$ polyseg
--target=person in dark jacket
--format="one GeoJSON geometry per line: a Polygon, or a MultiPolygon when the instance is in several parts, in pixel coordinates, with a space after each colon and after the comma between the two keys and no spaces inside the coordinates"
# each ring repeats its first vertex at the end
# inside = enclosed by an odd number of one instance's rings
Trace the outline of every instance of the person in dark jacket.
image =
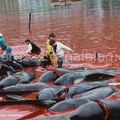
{"type": "Polygon", "coordinates": [[[34,43],[29,39],[26,39],[25,42],[28,46],[28,48],[26,52],[28,54],[34,54],[39,55],[41,51],[41,49],[34,43]]]}

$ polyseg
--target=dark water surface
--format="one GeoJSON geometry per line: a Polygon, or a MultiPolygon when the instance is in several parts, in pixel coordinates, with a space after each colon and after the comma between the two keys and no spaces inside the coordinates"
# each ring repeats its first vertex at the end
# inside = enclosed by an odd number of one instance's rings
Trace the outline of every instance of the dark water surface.
{"type": "MultiPolygon", "coordinates": [[[[24,40],[29,37],[33,39],[35,43],[38,43],[40,47],[44,48],[44,44],[50,32],[55,32],[58,40],[74,49],[74,51],[82,53],[84,51],[92,52],[92,53],[96,52],[99,54],[106,55],[106,61],[103,65],[109,65],[113,67],[120,67],[120,0],[83,0],[79,2],[74,3],[70,6],[57,6],[55,7],[49,3],[47,3],[47,0],[0,0],[0,31],[4,36],[8,44],[15,46],[20,46],[24,44],[24,40]],[[28,27],[28,18],[29,12],[32,12],[32,26],[31,24],[32,35],[29,34],[28,27]]],[[[0,109],[0,113],[4,113],[8,110],[9,112],[9,107],[1,110],[0,109]]],[[[29,110],[26,112],[24,112],[24,107],[21,107],[21,114],[26,114],[29,110]]],[[[16,113],[19,111],[15,107],[13,108],[16,113]]],[[[34,107],[33,110],[34,112],[34,107]]],[[[15,117],[18,118],[20,117],[15,117]]]]}

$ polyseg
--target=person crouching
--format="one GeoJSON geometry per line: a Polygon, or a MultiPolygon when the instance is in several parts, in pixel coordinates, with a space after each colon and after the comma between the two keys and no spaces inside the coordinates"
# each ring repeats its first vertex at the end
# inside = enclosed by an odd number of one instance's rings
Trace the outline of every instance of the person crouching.
{"type": "Polygon", "coordinates": [[[7,46],[6,51],[6,53],[4,57],[4,63],[9,66],[13,68],[14,70],[21,69],[24,67],[22,65],[18,63],[18,61],[14,59],[14,57],[12,53],[12,48],[9,46],[7,46]]]}
{"type": "Polygon", "coordinates": [[[32,55],[39,55],[41,51],[41,49],[34,43],[29,39],[26,39],[25,42],[28,46],[28,48],[26,52],[27,54],[32,55]]]}

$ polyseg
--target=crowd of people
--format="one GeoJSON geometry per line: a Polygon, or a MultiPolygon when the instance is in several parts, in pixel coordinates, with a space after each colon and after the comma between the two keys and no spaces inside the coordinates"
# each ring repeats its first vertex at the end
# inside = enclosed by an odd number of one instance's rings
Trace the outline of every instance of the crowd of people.
{"type": "MultiPolygon", "coordinates": [[[[64,57],[64,50],[68,50],[73,52],[73,50],[67,46],[61,43],[56,40],[56,35],[53,33],[51,33],[48,38],[46,42],[46,55],[44,56],[44,60],[45,59],[49,62],[54,66],[57,66],[58,68],[62,68],[64,57]]],[[[0,40],[1,52],[2,54],[4,50],[5,51],[4,60],[4,61],[1,61],[0,59],[0,62],[3,62],[1,63],[5,62],[6,65],[11,66],[14,68],[22,68],[22,66],[14,59],[14,55],[12,54],[12,50],[11,46],[6,45],[6,43],[2,34],[1,32],[0,34],[0,40]]],[[[41,51],[40,47],[37,46],[32,40],[28,39],[26,39],[25,42],[27,44],[27,48],[26,53],[32,56],[39,55],[40,55],[41,51]]],[[[43,63],[44,65],[44,62],[43,63]]]]}

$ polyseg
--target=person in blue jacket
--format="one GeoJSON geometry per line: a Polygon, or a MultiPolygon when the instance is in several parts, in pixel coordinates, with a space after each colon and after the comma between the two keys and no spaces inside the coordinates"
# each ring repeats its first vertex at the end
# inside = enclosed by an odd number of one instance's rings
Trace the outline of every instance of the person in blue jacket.
{"type": "Polygon", "coordinates": [[[2,34],[1,32],[0,34],[0,45],[2,49],[2,50],[6,50],[7,46],[2,34]]]}

